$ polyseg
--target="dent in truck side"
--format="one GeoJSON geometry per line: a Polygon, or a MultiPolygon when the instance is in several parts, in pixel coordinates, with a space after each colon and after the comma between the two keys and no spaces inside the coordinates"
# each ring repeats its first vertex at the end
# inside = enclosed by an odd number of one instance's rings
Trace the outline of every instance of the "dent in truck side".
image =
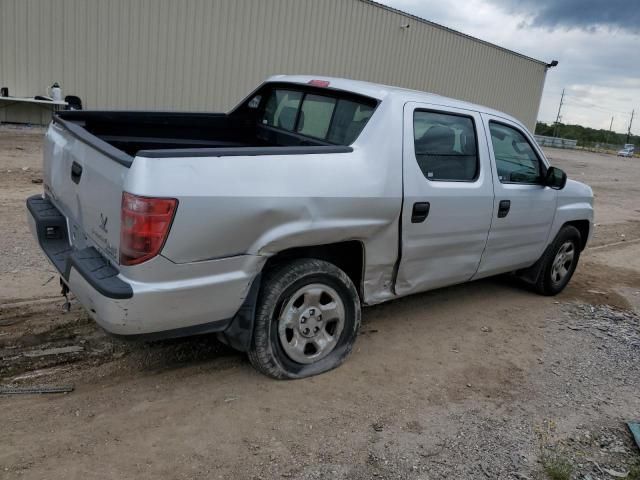
{"type": "Polygon", "coordinates": [[[135,158],[124,190],[143,196],[178,197],[180,208],[161,254],[175,264],[185,264],[238,255],[255,255],[267,258],[290,248],[328,244],[351,240],[362,241],[366,252],[363,285],[363,303],[375,304],[392,298],[393,267],[398,256],[398,224],[402,198],[402,121],[389,122],[389,118],[402,119],[402,102],[382,102],[349,153],[298,156],[278,155],[231,157],[135,158]]]}
{"type": "Polygon", "coordinates": [[[410,102],[404,107],[404,160],[403,167],[404,195],[401,238],[402,252],[395,291],[397,295],[404,295],[452,284],[468,281],[477,270],[481,260],[490,227],[493,208],[493,188],[490,162],[485,141],[482,135],[482,121],[479,113],[469,110],[433,104],[410,102]],[[466,140],[472,155],[461,156],[459,172],[441,168],[444,162],[455,162],[457,158],[433,156],[438,164],[429,165],[417,149],[425,141],[438,143],[441,148],[448,148],[466,140]],[[430,203],[428,215],[423,221],[416,221],[412,218],[415,205],[422,202],[430,203]],[[426,125],[421,129],[421,123],[429,122],[430,116],[457,128],[436,127],[436,133],[426,125]],[[467,164],[475,164],[475,173],[466,171],[467,164]],[[468,135],[462,136],[459,127],[467,127],[468,135]],[[465,178],[438,178],[443,177],[469,177],[465,178]]]}

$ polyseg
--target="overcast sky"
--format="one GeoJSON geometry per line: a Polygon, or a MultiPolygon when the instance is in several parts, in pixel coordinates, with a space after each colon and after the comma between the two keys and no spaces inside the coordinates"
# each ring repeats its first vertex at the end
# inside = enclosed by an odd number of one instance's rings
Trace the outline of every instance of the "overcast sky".
{"type": "Polygon", "coordinates": [[[637,110],[631,132],[640,135],[640,0],[469,0],[458,2],[444,2],[440,0],[377,0],[382,3],[501,46],[544,61],[558,60],[560,65],[548,72],[538,120],[550,123],[555,121],[562,88],[566,90],[561,122],[608,129],[613,115],[613,130],[626,133],[632,109],[637,110]]]}

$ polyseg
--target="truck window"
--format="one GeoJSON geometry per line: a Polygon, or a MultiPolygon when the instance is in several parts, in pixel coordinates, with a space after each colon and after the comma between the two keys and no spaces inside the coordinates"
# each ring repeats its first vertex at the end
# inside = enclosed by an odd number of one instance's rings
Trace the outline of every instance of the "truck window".
{"type": "Polygon", "coordinates": [[[470,117],[454,114],[420,110],[415,110],[414,115],[414,140],[416,160],[422,172],[427,179],[433,181],[473,181],[477,178],[478,168],[477,142],[473,119],[470,117]]]}
{"type": "Polygon", "coordinates": [[[262,124],[280,128],[291,131],[294,130],[297,114],[303,94],[304,93],[298,91],[278,90],[274,90],[268,99],[262,120],[262,124]]]}
{"type": "Polygon", "coordinates": [[[506,125],[491,121],[490,128],[492,142],[497,171],[499,179],[502,183],[514,183],[537,184],[542,182],[542,170],[540,160],[524,135],[516,129],[506,125]]]}
{"type": "Polygon", "coordinates": [[[307,94],[304,98],[301,110],[301,116],[298,122],[297,132],[304,135],[322,139],[326,138],[329,127],[336,103],[336,99],[312,94],[307,94]]]}
{"type": "Polygon", "coordinates": [[[364,127],[374,111],[374,107],[345,99],[340,99],[337,104],[330,131],[329,130],[328,141],[332,143],[346,145],[353,143],[364,127]]]}
{"type": "Polygon", "coordinates": [[[324,95],[315,93],[282,89],[273,89],[268,96],[261,122],[264,125],[285,130],[338,145],[350,145],[358,136],[375,110],[375,101],[360,101],[344,98],[340,98],[339,93],[335,95],[324,95]]]}

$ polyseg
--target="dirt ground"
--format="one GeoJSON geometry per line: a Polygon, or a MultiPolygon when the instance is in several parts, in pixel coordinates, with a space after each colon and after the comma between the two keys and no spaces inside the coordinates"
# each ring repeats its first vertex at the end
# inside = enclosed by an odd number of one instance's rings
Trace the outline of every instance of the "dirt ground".
{"type": "Polygon", "coordinates": [[[0,385],[75,385],[72,393],[41,395],[0,395],[0,478],[65,479],[149,478],[184,479],[216,478],[253,479],[287,478],[318,479],[446,479],[640,478],[640,453],[624,423],[640,417],[640,160],[575,151],[548,150],[548,156],[572,178],[591,184],[596,196],[596,234],[567,290],[555,298],[538,297],[507,276],[421,294],[364,310],[362,330],[352,356],[341,368],[315,378],[288,382],[273,381],[255,372],[244,356],[218,344],[211,336],[152,344],[128,343],[113,339],[100,330],[75,303],[69,313],[63,313],[57,277],[31,238],[25,220],[24,198],[40,191],[42,130],[0,127],[0,348],[0,385]],[[46,349],[73,346],[68,353],[48,353],[46,349]]]}

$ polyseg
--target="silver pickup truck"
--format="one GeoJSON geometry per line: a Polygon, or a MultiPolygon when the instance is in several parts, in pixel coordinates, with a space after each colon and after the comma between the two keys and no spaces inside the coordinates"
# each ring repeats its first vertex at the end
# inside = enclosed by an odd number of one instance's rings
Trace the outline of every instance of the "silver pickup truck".
{"type": "Polygon", "coordinates": [[[590,187],[571,180],[558,168],[551,167],[527,129],[515,119],[494,110],[435,95],[351,80],[300,76],[278,76],[268,79],[228,114],[76,111],[58,113],[47,131],[44,152],[44,194],[27,199],[30,226],[44,252],[60,273],[64,293],[70,290],[102,328],[116,335],[153,339],[217,332],[223,341],[245,352],[258,370],[275,378],[301,378],[337,367],[351,351],[360,324],[361,307],[432,289],[512,271],[543,295],[555,295],[568,284],[592,231],[593,197],[590,187]]]}

